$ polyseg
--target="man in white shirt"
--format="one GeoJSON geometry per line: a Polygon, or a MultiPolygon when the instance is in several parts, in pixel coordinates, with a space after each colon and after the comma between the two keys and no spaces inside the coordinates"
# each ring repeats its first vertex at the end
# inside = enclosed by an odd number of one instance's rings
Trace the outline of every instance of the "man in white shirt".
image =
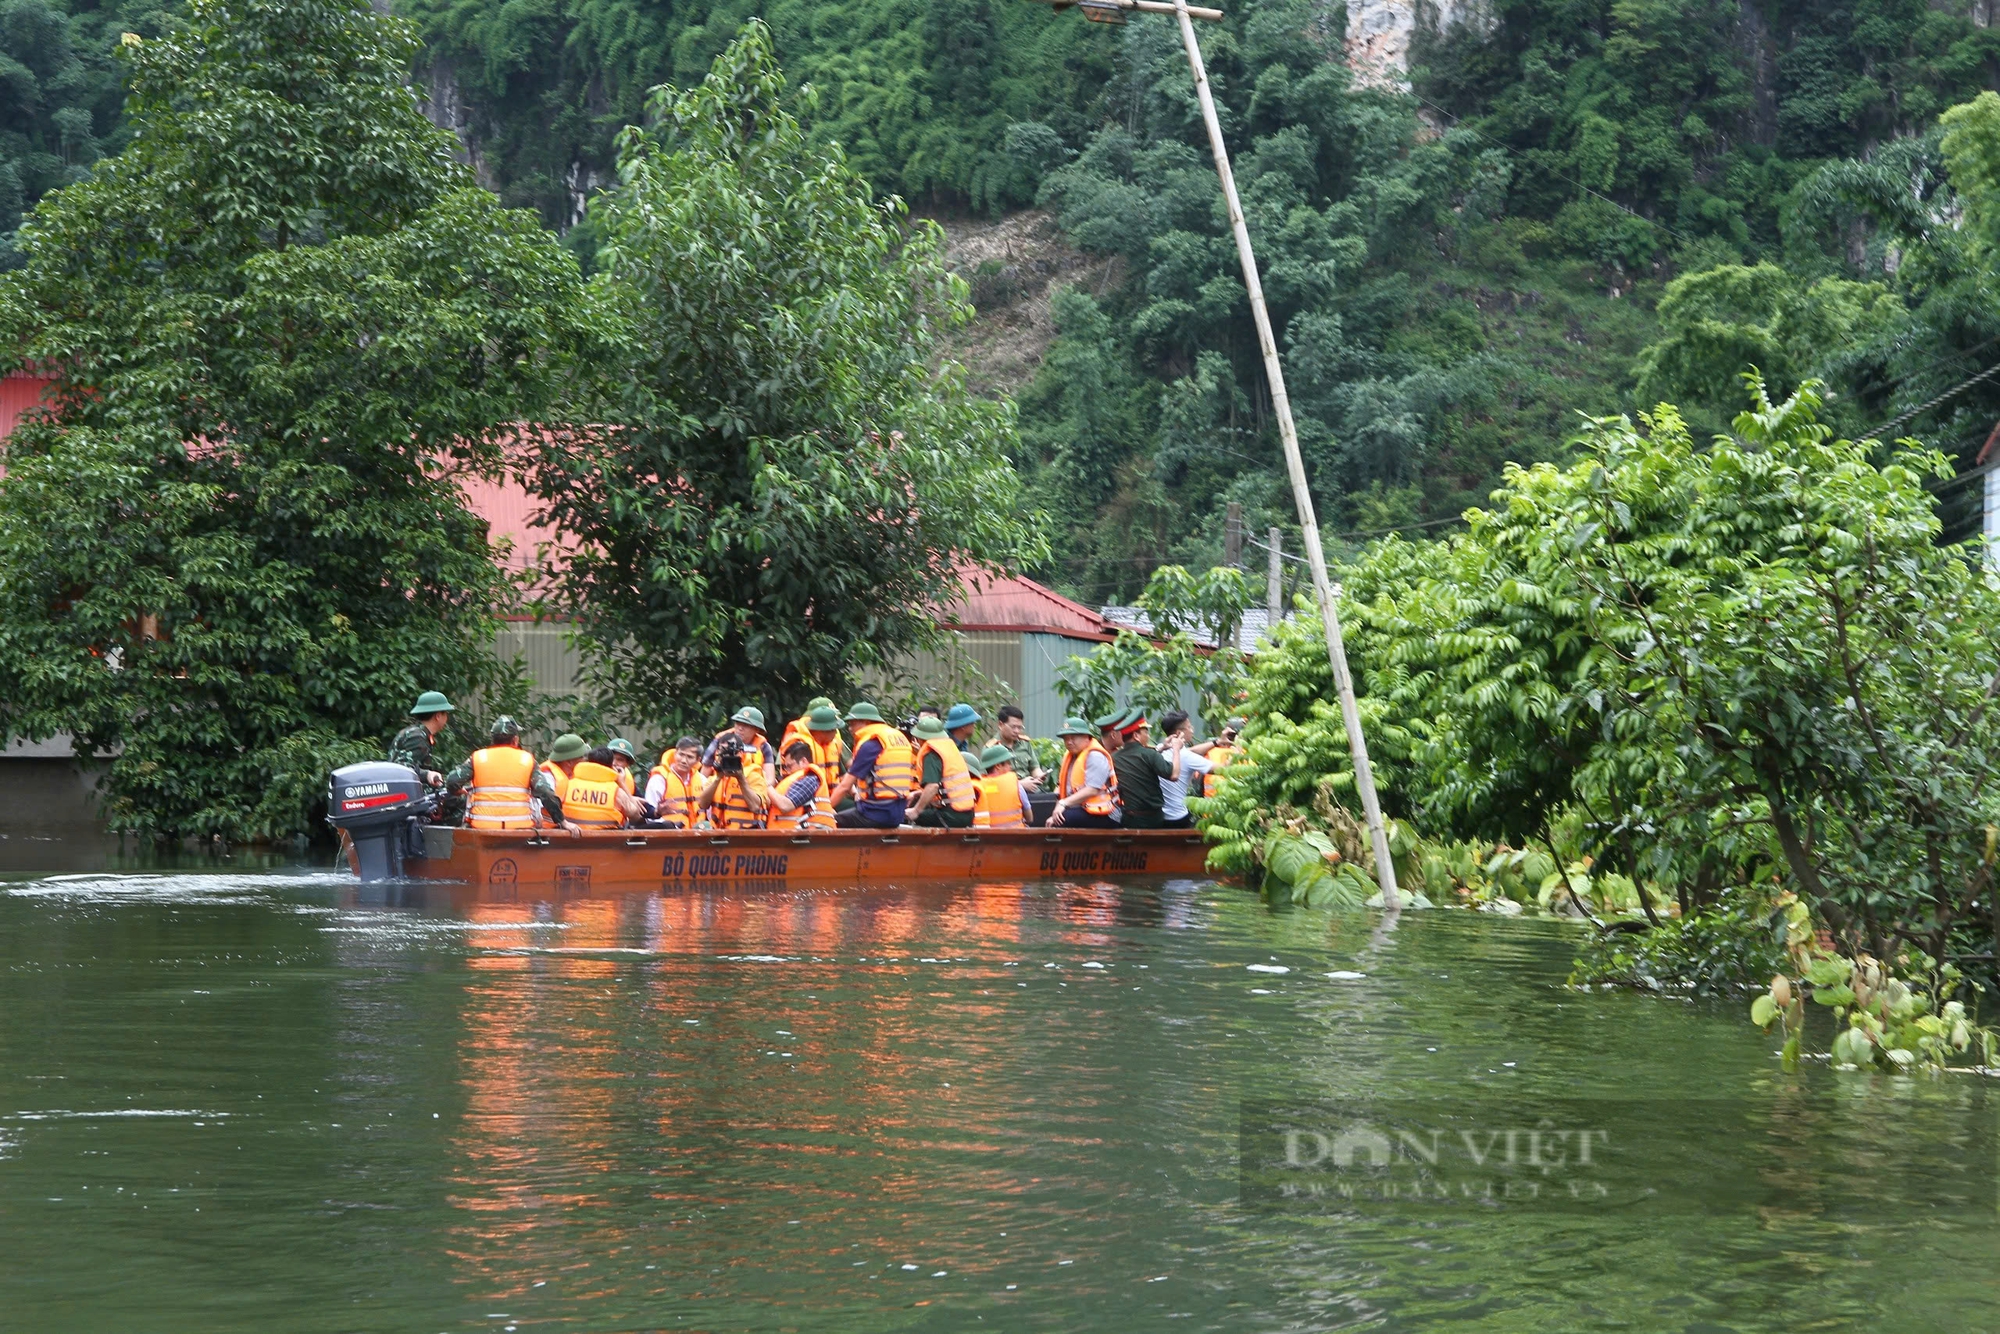
{"type": "Polygon", "coordinates": [[[1174,764],[1173,773],[1161,779],[1163,827],[1185,829],[1193,827],[1193,818],[1187,806],[1188,793],[1202,790],[1202,777],[1213,769],[1210,762],[1192,749],[1194,738],[1192,719],[1185,712],[1171,710],[1160,721],[1165,734],[1163,752],[1174,764]]]}

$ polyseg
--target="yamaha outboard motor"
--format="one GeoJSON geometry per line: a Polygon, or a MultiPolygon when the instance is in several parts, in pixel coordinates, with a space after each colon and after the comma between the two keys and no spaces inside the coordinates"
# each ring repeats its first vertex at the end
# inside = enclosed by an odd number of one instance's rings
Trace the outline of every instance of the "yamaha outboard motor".
{"type": "Polygon", "coordinates": [[[331,772],[329,780],[327,822],[346,832],[353,846],[360,880],[366,882],[402,878],[405,859],[424,856],[420,825],[433,811],[437,798],[426,793],[420,774],[403,765],[380,761],[353,764],[331,772]]]}

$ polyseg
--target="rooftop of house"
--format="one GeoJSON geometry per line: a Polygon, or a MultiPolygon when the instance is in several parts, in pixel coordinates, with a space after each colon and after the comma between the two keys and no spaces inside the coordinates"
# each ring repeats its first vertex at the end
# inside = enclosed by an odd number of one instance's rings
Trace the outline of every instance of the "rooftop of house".
{"type": "MultiPolygon", "coordinates": [[[[1236,648],[1244,654],[1255,654],[1272,627],[1268,608],[1256,607],[1246,609],[1236,635],[1236,648]]],[[[1150,636],[1156,632],[1150,614],[1135,606],[1104,606],[1102,610],[1103,619],[1114,626],[1150,636]]],[[[1218,639],[1213,629],[1194,633],[1195,642],[1210,648],[1218,647],[1218,639]]],[[[1280,620],[1292,619],[1288,614],[1280,620]]]]}

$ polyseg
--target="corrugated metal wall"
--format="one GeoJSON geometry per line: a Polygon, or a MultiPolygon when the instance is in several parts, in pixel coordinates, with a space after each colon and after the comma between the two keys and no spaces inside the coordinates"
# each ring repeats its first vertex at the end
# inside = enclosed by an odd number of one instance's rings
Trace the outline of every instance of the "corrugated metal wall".
{"type": "Polygon", "coordinates": [[[1066,712],[1064,698],[1056,686],[1056,673],[1071,657],[1084,656],[1098,646],[1094,643],[1050,634],[1027,634],[1021,636],[1022,675],[1020,681],[1021,704],[1030,734],[1037,737],[1052,737],[1062,726],[1066,712]]]}
{"type": "Polygon", "coordinates": [[[561,622],[505,621],[496,638],[494,652],[504,662],[519,656],[523,658],[529,675],[540,692],[554,694],[569,693],[575,689],[582,655],[567,642],[568,626],[561,622]]]}

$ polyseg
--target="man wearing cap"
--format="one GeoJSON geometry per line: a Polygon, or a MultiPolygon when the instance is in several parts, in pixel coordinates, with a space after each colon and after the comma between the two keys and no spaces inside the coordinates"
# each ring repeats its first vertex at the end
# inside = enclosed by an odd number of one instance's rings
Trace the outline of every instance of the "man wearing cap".
{"type": "Polygon", "coordinates": [[[1141,710],[1132,709],[1118,726],[1124,742],[1112,758],[1123,812],[1123,825],[1128,830],[1164,828],[1165,824],[1162,779],[1173,777],[1175,770],[1173,761],[1150,745],[1149,725],[1141,710]]]}
{"type": "Polygon", "coordinates": [[[810,763],[820,775],[822,795],[831,792],[845,769],[847,750],[840,736],[842,720],[830,704],[815,703],[807,714],[788,723],[784,741],[780,748],[781,755],[788,752],[793,742],[804,742],[811,751],[810,763]]]}
{"type": "Polygon", "coordinates": [[[562,806],[564,828],[579,836],[585,828],[616,828],[644,811],[637,799],[623,793],[611,768],[593,758],[588,744],[576,733],[565,733],[553,743],[548,761],[539,770],[549,777],[562,806]]]}
{"type": "Polygon", "coordinates": [[[836,823],[841,828],[892,829],[901,825],[908,812],[908,795],[916,785],[914,753],[908,737],[888,724],[874,704],[863,700],[853,705],[845,716],[855,740],[853,758],[827,798],[834,807],[851,794],[855,804],[849,809],[837,810],[836,823]]]}
{"type": "Polygon", "coordinates": [[[846,758],[846,747],[839,737],[840,725],[840,715],[829,697],[819,696],[809,701],[804,712],[799,716],[788,721],[783,730],[778,746],[780,757],[793,740],[810,738],[814,732],[831,731],[842,760],[846,758]],[[833,719],[831,728],[816,726],[813,721],[813,714],[822,710],[833,719]]]}
{"type": "Polygon", "coordinates": [[[1058,733],[1067,751],[1059,769],[1058,800],[1047,821],[1048,825],[1081,828],[1118,828],[1117,781],[1111,755],[1100,742],[1097,729],[1081,718],[1070,717],[1058,733]]]}
{"type": "Polygon", "coordinates": [[[533,755],[520,746],[518,722],[504,714],[492,723],[490,745],[479,750],[445,776],[444,785],[449,793],[465,792],[467,803],[465,825],[472,828],[517,829],[538,827],[544,823],[564,826],[561,799],[548,772],[537,766],[533,755]]]}
{"type": "Polygon", "coordinates": [[[722,737],[733,732],[742,744],[745,764],[761,763],[764,769],[763,792],[767,793],[775,783],[777,775],[777,753],[766,737],[764,718],[760,708],[745,705],[730,717],[730,727],[715,735],[703,753],[702,762],[704,773],[710,776],[714,775],[714,755],[722,737]]]}
{"type": "Polygon", "coordinates": [[[433,787],[442,785],[444,778],[431,767],[431,752],[436,739],[446,727],[454,707],[442,692],[427,691],[420,694],[409,713],[414,722],[400,731],[390,743],[388,760],[408,767],[418,772],[424,782],[433,787]]]}
{"type": "Polygon", "coordinates": [[[628,795],[636,795],[636,751],[629,742],[622,738],[612,738],[603,748],[609,753],[613,770],[617,774],[620,785],[628,795]]]}
{"type": "Polygon", "coordinates": [[[974,812],[974,828],[1015,828],[1034,824],[1033,816],[1028,794],[1013,764],[1013,753],[1007,746],[996,741],[975,758],[968,755],[968,764],[977,774],[978,803],[974,812]]]}
{"type": "Polygon", "coordinates": [[[969,735],[979,716],[968,706],[958,705],[946,719],[921,716],[910,738],[917,742],[918,789],[909,796],[908,822],[925,827],[972,828],[977,796],[968,764],[945,724],[961,710],[970,715],[959,730],[969,735]]]}

